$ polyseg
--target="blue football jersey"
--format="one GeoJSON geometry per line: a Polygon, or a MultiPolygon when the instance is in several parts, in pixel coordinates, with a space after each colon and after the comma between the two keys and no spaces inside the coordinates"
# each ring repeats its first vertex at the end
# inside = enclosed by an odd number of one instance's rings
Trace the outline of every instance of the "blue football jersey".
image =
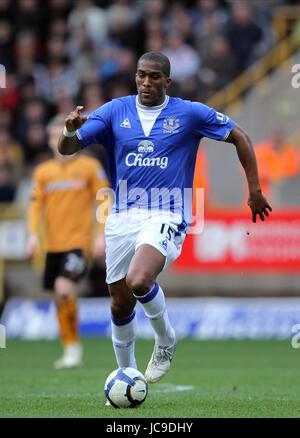
{"type": "Polygon", "coordinates": [[[113,210],[117,212],[132,207],[148,209],[160,209],[180,213],[183,221],[189,223],[191,215],[191,209],[192,199],[186,200],[185,191],[192,188],[197,150],[201,137],[206,137],[216,140],[225,140],[235,125],[233,120],[228,117],[201,103],[188,101],[168,96],[151,129],[146,135],[138,110],[137,96],[127,96],[112,100],[90,114],[87,120],[76,133],[82,148],[92,144],[102,144],[106,149],[108,157],[110,176],[116,198],[113,210]]]}

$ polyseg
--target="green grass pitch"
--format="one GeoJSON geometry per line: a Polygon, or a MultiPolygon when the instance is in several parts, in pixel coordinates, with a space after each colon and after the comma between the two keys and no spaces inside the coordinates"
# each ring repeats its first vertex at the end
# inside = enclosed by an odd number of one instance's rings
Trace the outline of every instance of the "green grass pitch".
{"type": "MultiPolygon", "coordinates": [[[[134,418],[179,418],[264,417],[300,417],[300,350],[293,349],[289,340],[283,341],[210,341],[180,340],[171,369],[161,382],[149,386],[149,394],[144,404],[137,409],[116,409],[104,406],[105,401],[103,386],[107,375],[116,367],[110,339],[96,338],[83,340],[85,354],[83,367],[79,369],[58,371],[53,369],[52,363],[61,353],[59,341],[26,341],[8,340],[6,349],[0,349],[0,417],[65,417],[134,418]]],[[[136,345],[137,358],[139,368],[143,373],[152,351],[153,342],[138,339],[136,345]]]]}

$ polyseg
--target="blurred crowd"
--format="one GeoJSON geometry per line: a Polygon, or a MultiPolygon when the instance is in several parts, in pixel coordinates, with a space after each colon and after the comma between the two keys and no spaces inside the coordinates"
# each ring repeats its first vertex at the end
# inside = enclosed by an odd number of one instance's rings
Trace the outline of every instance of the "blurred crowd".
{"type": "Polygon", "coordinates": [[[8,202],[16,199],[20,191],[20,181],[31,173],[33,167],[50,156],[47,144],[47,122],[58,113],[66,115],[77,104],[83,104],[87,114],[112,98],[135,93],[134,76],[138,57],[145,51],[163,51],[171,61],[173,85],[170,94],[197,101],[205,101],[271,48],[275,40],[271,21],[273,7],[285,1],[207,0],[174,1],[168,0],[44,0],[0,0],[0,62],[6,69],[6,87],[0,89],[0,201],[8,202]]]}

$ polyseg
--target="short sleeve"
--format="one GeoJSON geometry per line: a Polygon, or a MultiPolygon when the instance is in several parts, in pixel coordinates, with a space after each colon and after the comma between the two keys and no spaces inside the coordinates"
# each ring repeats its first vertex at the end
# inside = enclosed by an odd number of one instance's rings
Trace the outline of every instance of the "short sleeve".
{"type": "Polygon", "coordinates": [[[212,108],[200,103],[195,102],[191,102],[192,108],[193,118],[195,130],[195,134],[200,137],[206,137],[214,140],[218,140],[222,141],[226,140],[235,125],[235,122],[227,116],[217,111],[212,108]]]}
{"type": "Polygon", "coordinates": [[[93,144],[106,144],[108,139],[110,130],[111,122],[111,102],[105,104],[90,114],[88,118],[81,128],[76,131],[76,134],[80,142],[82,148],[86,147],[93,144]]]}

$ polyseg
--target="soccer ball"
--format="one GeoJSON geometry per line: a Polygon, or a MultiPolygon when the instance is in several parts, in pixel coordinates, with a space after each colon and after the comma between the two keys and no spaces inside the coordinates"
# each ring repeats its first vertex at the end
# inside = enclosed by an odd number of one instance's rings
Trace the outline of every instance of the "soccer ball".
{"type": "Polygon", "coordinates": [[[114,371],[107,377],[104,388],[105,396],[112,406],[116,408],[132,408],[140,406],[146,399],[148,392],[148,386],[145,378],[141,372],[136,369],[129,367],[124,368],[119,368],[114,371]]]}

